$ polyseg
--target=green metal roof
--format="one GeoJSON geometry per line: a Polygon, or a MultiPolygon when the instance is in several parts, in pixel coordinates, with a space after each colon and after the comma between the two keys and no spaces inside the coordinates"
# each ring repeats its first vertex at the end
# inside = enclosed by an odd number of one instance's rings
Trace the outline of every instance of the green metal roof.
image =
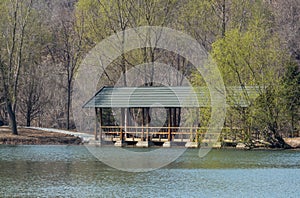
{"type": "MultiPolygon", "coordinates": [[[[99,107],[103,108],[118,107],[116,108],[124,107],[128,108],[139,107],[206,107],[210,106],[210,95],[208,89],[204,87],[196,87],[196,88],[185,86],[186,87],[180,86],[176,87],[103,87],[82,107],[87,108],[99,107]]],[[[258,97],[258,87],[253,86],[249,86],[243,87],[236,86],[236,87],[226,87],[227,97],[227,105],[232,106],[236,106],[245,107],[249,106],[249,98],[252,99],[258,97]],[[243,94],[246,93],[247,97],[243,94]]]]}

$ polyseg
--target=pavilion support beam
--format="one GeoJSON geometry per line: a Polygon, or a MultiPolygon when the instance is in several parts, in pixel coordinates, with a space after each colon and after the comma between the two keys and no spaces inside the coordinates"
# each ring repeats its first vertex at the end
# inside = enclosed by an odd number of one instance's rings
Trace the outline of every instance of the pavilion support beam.
{"type": "Polygon", "coordinates": [[[145,118],[144,120],[145,116],[145,109],[143,106],[142,111],[142,128],[141,141],[144,141],[144,126],[145,118]]]}
{"type": "Polygon", "coordinates": [[[142,130],[141,141],[138,141],[136,145],[136,147],[149,147],[153,145],[153,143],[149,141],[149,112],[148,108],[143,107],[142,110],[142,130]],[[145,128],[146,130],[146,139],[145,136],[145,128]],[[146,129],[145,127],[146,125],[146,129]]]}
{"type": "Polygon", "coordinates": [[[172,119],[171,126],[174,128],[170,131],[172,132],[176,132],[177,130],[177,129],[173,127],[177,127],[176,116],[176,114],[177,108],[175,107],[174,106],[172,115],[172,119]]]}
{"type": "Polygon", "coordinates": [[[190,141],[186,142],[185,147],[188,148],[198,148],[200,145],[198,141],[199,136],[198,131],[199,129],[200,131],[200,123],[199,119],[200,115],[200,109],[198,108],[196,108],[196,118],[194,122],[190,127],[190,141]],[[195,133],[195,137],[194,135],[195,133]]]}
{"type": "Polygon", "coordinates": [[[181,120],[181,107],[179,107],[178,110],[178,119],[177,117],[178,121],[177,119],[177,125],[180,126],[181,120]]]}
{"type": "Polygon", "coordinates": [[[168,141],[171,141],[172,137],[171,139],[171,125],[172,127],[171,122],[171,116],[172,108],[169,108],[168,111],[168,141]]]}
{"type": "Polygon", "coordinates": [[[129,117],[128,112],[129,114],[129,110],[130,109],[126,108],[124,110],[124,134],[125,132],[124,136],[125,134],[124,138],[128,137],[127,136],[127,134],[128,124],[129,126],[128,122],[129,118],[128,120],[129,117]]]}
{"type": "Polygon", "coordinates": [[[102,123],[103,125],[102,120],[102,108],[99,108],[99,131],[100,135],[99,139],[100,137],[99,141],[100,139],[100,144],[102,144],[102,123]]]}
{"type": "Polygon", "coordinates": [[[98,109],[96,106],[95,111],[95,115],[96,113],[95,120],[95,129],[94,133],[95,137],[95,140],[98,140],[98,109]]]}
{"type": "Polygon", "coordinates": [[[172,124],[172,108],[168,108],[168,114],[167,112],[168,118],[167,117],[168,121],[168,141],[163,144],[163,147],[171,147],[172,145],[172,134],[171,130],[172,124]]]}
{"type": "Polygon", "coordinates": [[[176,120],[177,116],[176,118],[177,108],[174,108],[173,111],[174,111],[173,116],[173,126],[176,127],[177,127],[177,118],[176,120]]]}
{"type": "Polygon", "coordinates": [[[124,138],[123,135],[123,128],[125,124],[125,111],[124,110],[126,109],[122,108],[121,109],[121,119],[120,134],[120,139],[122,142],[124,138]]]}
{"type": "Polygon", "coordinates": [[[200,129],[200,122],[199,115],[200,117],[199,108],[196,108],[196,116],[195,131],[195,142],[198,142],[198,132],[200,129]]]}
{"type": "Polygon", "coordinates": [[[150,110],[148,107],[146,110],[146,131],[147,139],[145,140],[149,141],[149,118],[150,114],[149,116],[150,112],[150,110]]]}
{"type": "Polygon", "coordinates": [[[121,108],[121,119],[120,134],[120,140],[115,142],[114,146],[115,145],[117,147],[122,147],[127,145],[124,140],[124,135],[123,130],[125,123],[125,117],[128,117],[126,116],[125,115],[125,108],[121,108]]]}

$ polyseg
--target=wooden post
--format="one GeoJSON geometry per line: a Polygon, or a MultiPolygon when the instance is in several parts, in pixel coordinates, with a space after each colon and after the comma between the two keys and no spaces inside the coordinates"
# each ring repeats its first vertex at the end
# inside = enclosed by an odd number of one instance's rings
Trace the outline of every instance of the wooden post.
{"type": "Polygon", "coordinates": [[[128,118],[128,108],[125,108],[124,111],[124,132],[125,140],[127,136],[127,132],[128,118]]]}
{"type": "MultiPolygon", "coordinates": [[[[176,108],[173,108],[173,127],[177,127],[176,118],[176,108]]],[[[175,131],[176,131],[176,129],[172,130],[175,131]]]]}
{"type": "Polygon", "coordinates": [[[197,122],[196,123],[195,132],[196,136],[195,134],[196,139],[196,143],[198,143],[198,141],[200,130],[201,125],[200,121],[201,123],[200,118],[200,107],[197,107],[196,110],[196,117],[197,115],[196,120],[197,122]]]}
{"type": "Polygon", "coordinates": [[[144,107],[142,107],[142,128],[141,141],[144,141],[144,107]]]}
{"type": "Polygon", "coordinates": [[[120,139],[122,142],[123,138],[123,133],[124,119],[125,115],[124,117],[124,108],[121,108],[121,119],[120,134],[120,139]]]}
{"type": "Polygon", "coordinates": [[[149,118],[150,114],[149,116],[150,110],[151,109],[147,108],[146,113],[146,133],[147,135],[146,140],[149,141],[149,118]]]}
{"type": "Polygon", "coordinates": [[[100,108],[99,111],[99,123],[100,137],[100,142],[102,142],[102,108],[100,108]]]}
{"type": "Polygon", "coordinates": [[[98,109],[96,106],[95,111],[95,115],[96,113],[95,120],[95,140],[98,140],[98,133],[97,135],[98,131],[98,109]]]}
{"type": "Polygon", "coordinates": [[[135,113],[135,109],[131,110],[134,111],[132,113],[132,117],[134,121],[135,131],[136,132],[135,136],[138,137],[139,133],[137,132],[139,132],[139,128],[137,127],[139,127],[137,119],[137,114],[135,113]]]}
{"type": "Polygon", "coordinates": [[[190,141],[193,142],[193,134],[192,127],[190,127],[190,141]]]}
{"type": "Polygon", "coordinates": [[[169,108],[168,111],[168,141],[171,141],[171,108],[169,108]]]}
{"type": "Polygon", "coordinates": [[[179,127],[181,120],[181,107],[179,107],[178,110],[178,120],[177,123],[179,127]]]}

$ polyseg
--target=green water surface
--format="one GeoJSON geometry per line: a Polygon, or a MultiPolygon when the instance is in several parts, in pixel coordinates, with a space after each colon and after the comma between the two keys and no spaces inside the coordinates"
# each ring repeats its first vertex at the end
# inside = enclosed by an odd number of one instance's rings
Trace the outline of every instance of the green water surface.
{"type": "Polygon", "coordinates": [[[247,151],[227,149],[223,150],[213,150],[203,158],[198,158],[198,149],[190,149],[174,162],[164,168],[149,172],[141,173],[131,173],[114,169],[104,164],[91,155],[84,146],[0,146],[0,197],[300,197],[300,151],[294,150],[265,150],[247,151]]]}

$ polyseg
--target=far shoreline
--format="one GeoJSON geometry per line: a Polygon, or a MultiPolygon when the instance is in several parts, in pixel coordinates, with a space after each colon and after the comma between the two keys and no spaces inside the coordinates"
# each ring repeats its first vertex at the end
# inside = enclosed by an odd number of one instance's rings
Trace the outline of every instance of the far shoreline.
{"type": "MultiPolygon", "coordinates": [[[[0,129],[0,145],[79,145],[90,144],[81,138],[75,135],[53,132],[58,129],[53,129],[53,131],[47,131],[38,129],[34,129],[25,127],[19,127],[19,135],[13,135],[9,127],[7,126],[2,126],[0,129]]],[[[254,147],[250,148],[250,147],[239,148],[231,146],[223,146],[216,148],[211,148],[216,150],[221,149],[246,150],[244,151],[250,150],[248,151],[255,150],[294,150],[299,151],[300,149],[299,145],[300,137],[294,138],[285,138],[286,143],[288,143],[292,148],[275,148],[269,147],[263,146],[265,147],[254,147]]],[[[127,146],[123,148],[141,148],[139,147],[131,146],[127,146]]],[[[159,146],[152,147],[147,147],[156,149],[159,148],[164,148],[159,146]]],[[[186,148],[189,149],[200,149],[198,148],[186,148]]],[[[180,146],[176,146],[174,147],[184,148],[180,146]]],[[[109,144],[105,146],[110,146],[109,144]]]]}

